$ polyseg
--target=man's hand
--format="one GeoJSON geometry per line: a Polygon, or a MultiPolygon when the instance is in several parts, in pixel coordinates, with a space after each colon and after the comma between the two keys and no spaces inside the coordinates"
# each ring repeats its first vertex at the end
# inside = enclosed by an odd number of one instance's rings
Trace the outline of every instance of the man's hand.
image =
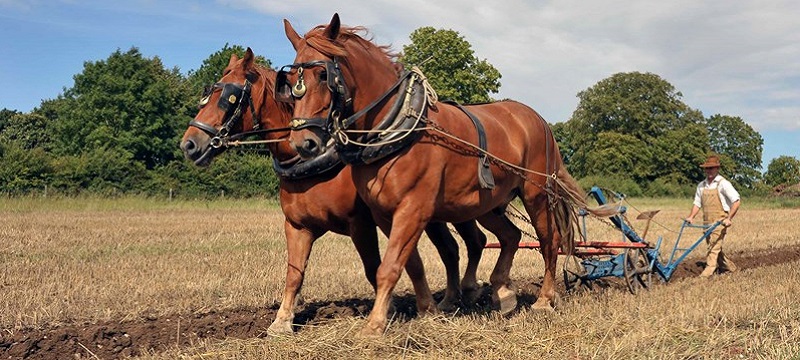
{"type": "Polygon", "coordinates": [[[731,220],[729,218],[725,218],[724,220],[723,218],[722,225],[725,227],[730,227],[732,224],[731,220]]]}
{"type": "Polygon", "coordinates": [[[688,217],[684,219],[684,221],[690,224],[693,222],[693,217],[688,217]]]}

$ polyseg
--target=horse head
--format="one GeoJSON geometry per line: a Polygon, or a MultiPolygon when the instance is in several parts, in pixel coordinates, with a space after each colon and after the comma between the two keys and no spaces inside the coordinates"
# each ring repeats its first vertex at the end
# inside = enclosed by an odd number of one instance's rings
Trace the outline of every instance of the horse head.
{"type": "MultiPolygon", "coordinates": [[[[232,54],[228,64],[223,71],[223,76],[214,84],[207,87],[200,100],[198,113],[190,123],[182,138],[180,146],[186,158],[192,161],[199,166],[207,166],[215,156],[223,152],[237,140],[249,134],[264,133],[263,137],[273,137],[277,143],[286,139],[275,135],[288,130],[287,126],[291,113],[291,108],[284,104],[277,103],[272,95],[276,75],[275,71],[256,64],[254,54],[248,47],[243,57],[239,58],[236,54],[232,54]]],[[[270,150],[275,156],[278,145],[270,144],[270,150]]]]}
{"type": "Polygon", "coordinates": [[[358,35],[364,27],[342,27],[338,14],[334,14],[329,24],[317,26],[301,37],[286,19],[284,23],[286,35],[297,53],[294,63],[283,67],[276,82],[276,99],[295,103],[291,123],[292,131],[289,138],[291,144],[303,158],[311,158],[318,155],[334,142],[347,142],[347,130],[369,129],[371,120],[385,111],[381,108],[369,109],[370,95],[383,93],[397,78],[397,69],[389,52],[358,35]]]}

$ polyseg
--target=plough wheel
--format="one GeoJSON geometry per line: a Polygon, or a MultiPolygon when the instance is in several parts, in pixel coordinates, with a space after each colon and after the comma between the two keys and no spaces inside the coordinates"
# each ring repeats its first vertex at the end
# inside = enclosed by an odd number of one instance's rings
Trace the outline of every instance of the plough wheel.
{"type": "Polygon", "coordinates": [[[630,248],[625,251],[623,272],[625,281],[631,293],[636,294],[642,289],[646,289],[650,287],[652,283],[652,273],[649,268],[648,258],[645,249],[639,248],[630,248]]]}
{"type": "Polygon", "coordinates": [[[582,284],[588,284],[582,280],[587,276],[587,272],[580,258],[574,255],[568,255],[565,257],[564,270],[564,280],[566,289],[568,292],[573,290],[582,284]]]}

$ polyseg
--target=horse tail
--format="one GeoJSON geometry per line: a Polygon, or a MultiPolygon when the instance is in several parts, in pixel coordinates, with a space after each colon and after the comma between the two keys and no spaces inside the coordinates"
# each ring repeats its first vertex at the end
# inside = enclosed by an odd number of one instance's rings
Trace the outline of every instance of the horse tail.
{"type": "Polygon", "coordinates": [[[618,214],[619,210],[618,204],[606,204],[594,207],[590,207],[586,199],[586,193],[572,176],[568,172],[565,167],[561,167],[557,173],[559,194],[564,200],[572,203],[573,207],[584,210],[588,213],[597,217],[610,217],[618,214]]]}
{"type": "MultiPolygon", "coordinates": [[[[556,192],[555,217],[557,226],[562,236],[562,252],[569,254],[573,253],[575,242],[575,230],[580,228],[578,221],[578,211],[581,210],[589,214],[599,217],[609,217],[618,214],[619,206],[615,204],[608,204],[595,207],[591,207],[588,205],[586,193],[566,169],[562,164],[556,174],[556,192]]],[[[584,236],[579,231],[579,236],[584,236]]]]}

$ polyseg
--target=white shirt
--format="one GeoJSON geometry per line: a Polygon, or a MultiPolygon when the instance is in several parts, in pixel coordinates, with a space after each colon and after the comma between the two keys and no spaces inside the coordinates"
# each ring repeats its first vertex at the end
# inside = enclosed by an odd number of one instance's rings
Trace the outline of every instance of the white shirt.
{"type": "Polygon", "coordinates": [[[731,183],[718,174],[711,183],[707,183],[707,179],[700,182],[697,188],[693,204],[699,208],[701,207],[701,202],[702,194],[705,189],[718,189],[720,198],[724,200],[721,205],[724,211],[729,212],[733,203],[740,200],[740,196],[731,183]]]}

